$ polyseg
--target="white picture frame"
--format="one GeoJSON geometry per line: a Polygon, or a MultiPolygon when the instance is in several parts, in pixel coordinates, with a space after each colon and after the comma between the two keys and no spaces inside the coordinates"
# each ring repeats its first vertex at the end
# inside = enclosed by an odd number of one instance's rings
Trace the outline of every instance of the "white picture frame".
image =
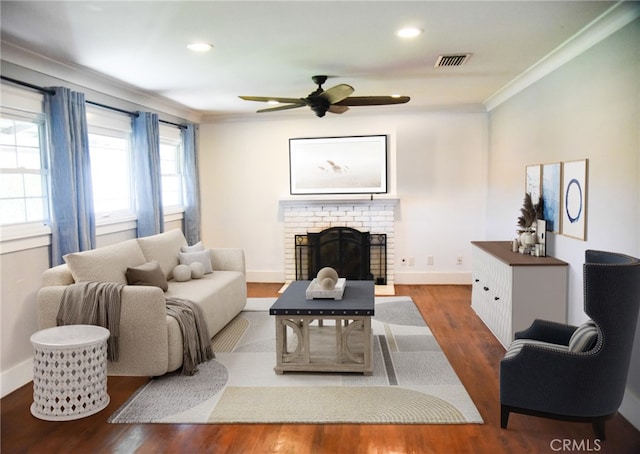
{"type": "Polygon", "coordinates": [[[362,136],[311,138],[289,138],[290,166],[290,193],[294,195],[315,194],[374,194],[387,192],[387,135],[370,135],[362,136]]]}

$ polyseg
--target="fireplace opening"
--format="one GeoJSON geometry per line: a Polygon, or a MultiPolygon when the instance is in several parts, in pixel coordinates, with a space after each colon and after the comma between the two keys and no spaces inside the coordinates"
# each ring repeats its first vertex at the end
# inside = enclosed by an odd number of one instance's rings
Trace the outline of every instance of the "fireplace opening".
{"type": "Polygon", "coordinates": [[[321,268],[328,266],[337,270],[339,276],[351,280],[374,280],[377,285],[386,285],[386,234],[372,234],[347,227],[332,227],[317,233],[309,233],[302,235],[295,235],[296,280],[312,280],[321,268]]]}

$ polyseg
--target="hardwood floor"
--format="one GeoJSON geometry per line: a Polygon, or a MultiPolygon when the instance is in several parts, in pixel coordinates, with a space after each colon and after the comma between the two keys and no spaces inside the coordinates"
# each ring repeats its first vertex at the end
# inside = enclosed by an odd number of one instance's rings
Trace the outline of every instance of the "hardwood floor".
{"type": "MultiPolygon", "coordinates": [[[[571,452],[640,453],[640,433],[620,415],[606,423],[607,441],[596,441],[590,424],[562,422],[511,414],[508,430],[500,429],[498,364],[505,351],[470,308],[470,288],[465,286],[450,286],[396,285],[396,294],[411,296],[419,307],[445,353],[482,415],[485,424],[453,425],[255,425],[107,424],[106,419],[148,379],[137,377],[108,377],[108,389],[111,400],[109,407],[96,415],[70,422],[46,422],[32,417],[29,409],[32,399],[32,384],[25,385],[1,400],[1,449],[3,453],[225,453],[398,453],[538,453],[571,452]]],[[[276,296],[281,284],[249,284],[249,296],[276,296]]]]}

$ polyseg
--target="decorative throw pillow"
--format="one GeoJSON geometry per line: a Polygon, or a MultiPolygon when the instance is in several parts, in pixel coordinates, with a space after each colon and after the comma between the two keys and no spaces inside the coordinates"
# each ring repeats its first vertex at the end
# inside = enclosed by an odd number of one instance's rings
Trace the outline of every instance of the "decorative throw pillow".
{"type": "Polygon", "coordinates": [[[204,272],[204,266],[202,263],[198,262],[194,262],[188,265],[191,271],[191,278],[194,279],[199,279],[203,277],[205,273],[204,272]]]}
{"type": "Polygon", "coordinates": [[[192,263],[197,262],[202,263],[204,267],[204,273],[207,274],[212,273],[213,271],[211,260],[210,249],[204,249],[206,250],[195,252],[179,252],[179,260],[180,264],[189,265],[192,263]]]}
{"type": "Polygon", "coordinates": [[[188,265],[181,264],[176,266],[173,270],[173,279],[178,282],[185,282],[191,280],[191,270],[188,265]]]}
{"type": "Polygon", "coordinates": [[[191,246],[182,246],[181,248],[181,252],[197,252],[205,250],[205,249],[201,241],[191,246]]]}
{"type": "Polygon", "coordinates": [[[168,284],[165,276],[157,261],[148,262],[142,265],[134,267],[128,267],[126,271],[126,278],[129,285],[155,286],[160,288],[164,291],[168,291],[168,284]]]}
{"type": "Polygon", "coordinates": [[[145,237],[138,238],[137,241],[146,261],[157,260],[164,273],[167,280],[171,279],[171,275],[173,268],[179,264],[178,257],[181,247],[187,244],[185,237],[180,229],[174,229],[166,232],[145,237]]]}
{"type": "Polygon", "coordinates": [[[595,322],[589,320],[577,328],[572,335],[569,342],[569,350],[572,352],[585,352],[593,348],[597,340],[598,332],[595,322]]]}

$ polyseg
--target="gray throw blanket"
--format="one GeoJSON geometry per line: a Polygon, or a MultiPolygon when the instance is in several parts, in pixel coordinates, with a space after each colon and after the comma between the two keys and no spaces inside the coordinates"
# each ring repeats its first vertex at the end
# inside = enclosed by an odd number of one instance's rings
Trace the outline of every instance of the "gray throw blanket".
{"type": "Polygon", "coordinates": [[[179,325],[183,336],[183,359],[182,374],[187,375],[194,375],[198,370],[197,365],[215,357],[210,345],[210,338],[207,326],[203,318],[200,307],[196,304],[188,300],[172,297],[166,297],[167,314],[175,318],[179,325]]]}
{"type": "Polygon", "coordinates": [[[57,325],[87,324],[101,326],[111,331],[107,346],[107,358],[111,361],[118,361],[119,355],[118,349],[121,303],[120,294],[124,285],[116,283],[92,282],[80,282],[66,287],[63,293],[62,299],[56,319],[57,325]]]}
{"type": "MultiPolygon", "coordinates": [[[[64,291],[56,320],[58,326],[74,324],[89,324],[101,326],[107,328],[111,334],[108,341],[107,356],[109,361],[118,361],[119,355],[118,349],[121,303],[120,293],[124,285],[115,283],[91,282],[80,282],[67,286],[64,291]]],[[[183,299],[167,297],[166,302],[167,315],[174,317],[179,324],[183,337],[183,359],[182,374],[191,375],[196,374],[198,364],[215,357],[210,345],[210,339],[207,326],[203,318],[200,308],[193,302],[183,299]]]]}

